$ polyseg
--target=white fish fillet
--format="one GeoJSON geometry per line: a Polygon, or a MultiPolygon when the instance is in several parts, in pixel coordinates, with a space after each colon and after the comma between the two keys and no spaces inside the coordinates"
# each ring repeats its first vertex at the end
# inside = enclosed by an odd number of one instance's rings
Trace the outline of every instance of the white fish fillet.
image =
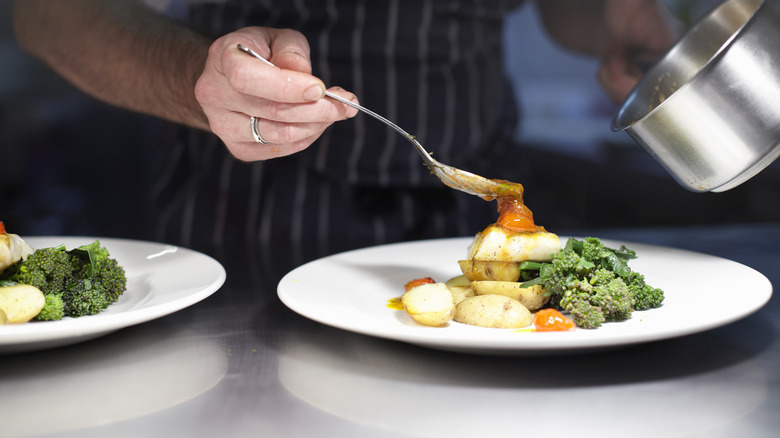
{"type": "Polygon", "coordinates": [[[17,235],[8,233],[2,233],[0,236],[0,272],[22,259],[34,251],[33,248],[17,235]]]}
{"type": "Polygon", "coordinates": [[[510,232],[496,225],[491,225],[482,232],[477,234],[470,250],[470,258],[475,260],[490,261],[520,262],[525,261],[535,261],[539,262],[551,260],[552,255],[560,251],[561,246],[559,237],[555,234],[546,231],[526,232],[510,232]]]}

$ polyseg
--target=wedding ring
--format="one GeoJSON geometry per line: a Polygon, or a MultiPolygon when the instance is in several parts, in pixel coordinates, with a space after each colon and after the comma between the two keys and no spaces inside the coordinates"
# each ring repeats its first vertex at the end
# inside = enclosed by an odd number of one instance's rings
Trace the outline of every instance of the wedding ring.
{"type": "Polygon", "coordinates": [[[269,144],[269,142],[263,138],[259,132],[257,125],[257,122],[258,118],[253,116],[250,119],[250,123],[252,135],[254,139],[257,143],[264,144],[269,144]]]}

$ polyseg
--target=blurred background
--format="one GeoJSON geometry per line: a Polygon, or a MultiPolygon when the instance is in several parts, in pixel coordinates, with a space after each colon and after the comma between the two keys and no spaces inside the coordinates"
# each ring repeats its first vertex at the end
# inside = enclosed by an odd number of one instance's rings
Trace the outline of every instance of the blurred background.
{"type": "MultiPolygon", "coordinates": [[[[507,72],[515,84],[515,93],[523,112],[516,134],[520,171],[513,179],[526,186],[526,200],[540,223],[557,232],[587,228],[687,225],[739,222],[767,222],[780,220],[780,168],[777,163],[738,188],[719,194],[688,192],[671,179],[656,162],[626,135],[610,131],[610,120],[618,107],[606,99],[594,78],[598,61],[563,51],[545,37],[532,6],[525,6],[506,19],[507,72]]],[[[104,105],[79,92],[35,60],[20,51],[14,41],[12,25],[13,1],[0,0],[0,197],[0,218],[12,232],[28,235],[68,235],[121,236],[146,239],[152,238],[143,227],[150,172],[154,165],[145,159],[165,126],[163,122],[104,105]]],[[[669,11],[688,24],[719,2],[712,0],[668,0],[669,11]]]]}

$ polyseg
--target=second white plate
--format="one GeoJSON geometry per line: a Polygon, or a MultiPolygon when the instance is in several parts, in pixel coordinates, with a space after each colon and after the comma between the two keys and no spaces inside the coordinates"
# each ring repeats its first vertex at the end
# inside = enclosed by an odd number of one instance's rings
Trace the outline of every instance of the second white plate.
{"type": "Polygon", "coordinates": [[[402,295],[404,284],[411,279],[429,276],[441,282],[460,274],[456,260],[464,257],[471,238],[454,238],[391,244],[351,251],[326,257],[301,266],[288,273],[279,283],[278,294],[283,303],[297,313],[324,324],[354,332],[444,350],[489,354],[537,354],[614,347],[678,337],[715,328],[743,318],[761,308],[772,296],[772,285],[765,276],[751,268],[733,261],[709,255],[677,249],[635,243],[604,240],[605,245],[617,247],[623,244],[637,252],[638,258],[630,262],[630,267],[644,275],[648,283],[665,291],[665,300],[661,308],[633,313],[632,319],[622,322],[608,323],[595,330],[578,329],[571,332],[536,332],[480,328],[453,322],[442,328],[427,327],[417,324],[403,312],[386,307],[388,300],[402,295]],[[732,300],[735,289],[739,291],[740,300],[732,300]]]}
{"type": "MultiPolygon", "coordinates": [[[[30,351],[62,346],[95,338],[129,326],[145,322],[170,314],[199,302],[212,294],[221,287],[227,276],[221,264],[207,255],[185,248],[150,242],[109,238],[99,238],[101,243],[126,271],[128,282],[126,291],[118,301],[99,314],[77,318],[66,318],[60,321],[32,322],[24,324],[0,326],[0,353],[12,353],[30,351]]],[[[69,249],[93,242],[97,237],[31,237],[24,239],[34,248],[44,248],[63,244],[69,249]]]]}

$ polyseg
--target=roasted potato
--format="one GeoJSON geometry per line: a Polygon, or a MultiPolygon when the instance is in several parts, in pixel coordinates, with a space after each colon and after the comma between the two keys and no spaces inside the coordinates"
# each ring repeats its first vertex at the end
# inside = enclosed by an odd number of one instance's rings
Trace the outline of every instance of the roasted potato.
{"type": "Polygon", "coordinates": [[[484,295],[495,294],[509,297],[518,301],[531,311],[535,311],[541,308],[549,302],[549,296],[545,296],[541,285],[536,285],[524,288],[521,283],[516,282],[496,281],[473,281],[472,287],[476,295],[484,295]]]}
{"type": "Polygon", "coordinates": [[[453,296],[446,284],[442,283],[429,283],[415,287],[404,293],[401,300],[405,311],[418,323],[428,326],[441,326],[446,324],[453,318],[455,307],[453,296]]]}
{"type": "Polygon", "coordinates": [[[471,284],[471,281],[467,279],[465,275],[461,275],[452,278],[445,283],[452,294],[455,305],[464,299],[476,295],[471,284]]]}
{"type": "Polygon", "coordinates": [[[449,279],[445,284],[449,287],[456,287],[471,286],[471,281],[464,275],[459,275],[449,279]]]}
{"type": "Polygon", "coordinates": [[[532,321],[531,312],[517,300],[501,295],[492,294],[488,295],[480,295],[464,299],[456,307],[454,318],[455,321],[471,325],[490,328],[521,328],[530,325],[532,321]]]}
{"type": "Polygon", "coordinates": [[[7,323],[14,324],[28,322],[38,314],[44,306],[45,300],[43,293],[37,288],[30,285],[19,284],[10,286],[0,287],[0,309],[4,312],[7,319],[7,323]]]}
{"type": "Polygon", "coordinates": [[[460,268],[463,273],[469,280],[474,281],[492,280],[493,281],[517,281],[520,276],[519,263],[515,262],[497,261],[486,261],[480,260],[469,259],[458,261],[460,268]]]}

